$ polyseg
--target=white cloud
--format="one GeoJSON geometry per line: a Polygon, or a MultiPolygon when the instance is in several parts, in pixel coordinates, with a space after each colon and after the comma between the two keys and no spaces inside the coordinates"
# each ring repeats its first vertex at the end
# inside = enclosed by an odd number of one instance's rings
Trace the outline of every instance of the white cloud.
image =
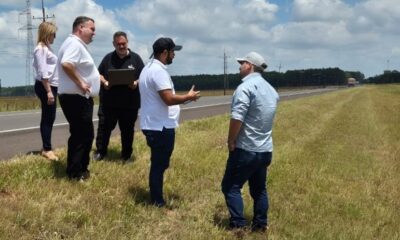
{"type": "Polygon", "coordinates": [[[237,1],[232,0],[218,1],[188,0],[157,0],[153,1],[143,0],[137,0],[128,9],[121,9],[117,12],[122,15],[127,21],[131,21],[137,23],[144,31],[155,31],[166,35],[183,36],[198,39],[205,41],[221,41],[248,35],[252,37],[263,37],[267,31],[263,27],[272,22],[278,7],[263,0],[237,1]]]}
{"type": "Polygon", "coordinates": [[[193,0],[137,0],[130,7],[117,10],[117,14],[122,17],[128,22],[134,23],[137,29],[149,37],[142,37],[147,43],[148,49],[151,53],[151,46],[155,39],[161,35],[174,38],[178,44],[183,44],[183,50],[177,53],[174,64],[169,67],[172,74],[217,73],[223,72],[223,62],[222,57],[224,49],[230,54],[229,69],[235,69],[231,71],[237,72],[237,66],[234,57],[243,55],[256,48],[265,53],[262,48],[266,47],[270,37],[269,29],[275,20],[278,6],[265,0],[231,0],[215,1],[193,0]]]}
{"type": "Polygon", "coordinates": [[[336,21],[350,18],[353,14],[351,8],[341,1],[339,0],[294,0],[293,5],[293,9],[294,17],[295,21],[336,21]]]}
{"type": "Polygon", "coordinates": [[[346,27],[346,23],[342,21],[332,24],[333,23],[316,22],[295,22],[277,26],[272,29],[272,41],[278,45],[287,48],[325,48],[348,45],[353,41],[351,34],[348,31],[346,27]]]}
{"type": "Polygon", "coordinates": [[[356,10],[357,20],[354,27],[359,27],[363,29],[371,31],[375,31],[387,34],[400,34],[400,30],[398,24],[400,21],[400,6],[398,1],[394,0],[382,0],[378,1],[374,0],[368,0],[357,5],[356,10]]]}
{"type": "MultiPolygon", "coordinates": [[[[46,12],[56,15],[56,22],[59,28],[54,46],[56,50],[71,30],[73,21],[77,15],[86,15],[96,20],[96,37],[89,47],[97,64],[106,53],[114,49],[111,44],[112,34],[118,30],[125,30],[128,34],[131,48],[142,56],[143,61],[147,61],[154,40],[161,36],[171,37],[179,44],[183,45],[183,50],[176,53],[176,57],[169,70],[172,75],[198,74],[203,73],[218,74],[223,72],[223,54],[224,48],[228,56],[228,72],[233,73],[239,72],[235,57],[242,56],[251,51],[257,51],[266,58],[269,66],[268,70],[278,70],[280,64],[283,70],[326,67],[339,67],[344,70],[361,71],[369,76],[381,73],[387,66],[388,58],[392,67],[400,67],[400,49],[398,38],[400,31],[396,24],[400,21],[400,6],[396,0],[365,0],[361,1],[329,0],[297,0],[271,3],[266,0],[221,0],[215,1],[193,0],[136,0],[122,9],[116,0],[113,9],[106,9],[100,5],[103,0],[59,0],[46,12]]],[[[25,55],[26,47],[25,32],[17,30],[24,25],[18,22],[19,11],[0,12],[0,73],[4,84],[6,69],[19,67],[21,76],[25,73],[25,55]],[[9,63],[9,58],[4,52],[13,58],[13,67],[9,63]]],[[[36,3],[31,13],[36,16],[41,16],[40,4],[36,3]]],[[[9,4],[10,1],[3,0],[0,5],[9,4]]],[[[24,1],[20,0],[15,2],[23,5],[24,1]]]]}
{"type": "Polygon", "coordinates": [[[391,50],[392,56],[400,57],[400,46],[395,46],[397,47],[393,47],[391,50]]]}
{"type": "Polygon", "coordinates": [[[0,6],[13,7],[21,7],[26,6],[26,0],[3,0],[0,2],[0,6]]]}
{"type": "MultiPolygon", "coordinates": [[[[26,8],[27,1],[25,0],[1,0],[0,3],[0,7],[17,8],[21,9],[21,11],[26,8]]],[[[42,0],[32,0],[30,1],[31,7],[37,6],[41,6],[41,4],[42,0]]],[[[47,4],[52,3],[55,1],[53,0],[46,0],[45,3],[47,4]]]]}
{"type": "MultiPolygon", "coordinates": [[[[101,6],[97,5],[93,0],[67,0],[46,11],[55,15],[56,19],[49,19],[49,21],[55,21],[58,28],[57,35],[53,48],[56,52],[64,40],[72,31],[72,25],[75,18],[81,15],[85,15],[94,19],[96,24],[96,33],[94,41],[88,46],[96,62],[99,63],[105,54],[113,50],[112,41],[112,36],[115,31],[122,29],[116,18],[114,12],[105,9],[101,6]]],[[[8,84],[4,81],[13,81],[9,71],[5,69],[18,67],[25,70],[19,73],[25,73],[26,47],[26,31],[20,30],[19,32],[18,29],[26,25],[26,18],[22,17],[18,23],[19,11],[13,11],[0,14],[0,35],[5,37],[0,38],[0,46],[3,46],[0,52],[1,76],[4,86],[8,84]],[[9,61],[12,57],[12,62],[9,61]]],[[[41,16],[41,9],[37,8],[32,8],[32,15],[37,16],[41,16]]],[[[134,45],[134,34],[128,31],[127,32],[130,37],[130,45],[134,45]]],[[[37,29],[32,29],[34,46],[36,42],[37,29]]],[[[41,23],[37,20],[33,20],[32,24],[36,27],[41,23]]],[[[19,78],[25,79],[25,75],[20,74],[19,78]]],[[[22,81],[18,84],[24,84],[26,81],[22,81]]]]}

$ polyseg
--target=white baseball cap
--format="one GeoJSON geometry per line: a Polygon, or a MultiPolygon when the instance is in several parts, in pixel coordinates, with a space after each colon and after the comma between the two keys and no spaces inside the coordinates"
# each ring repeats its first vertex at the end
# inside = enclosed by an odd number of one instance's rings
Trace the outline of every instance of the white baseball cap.
{"type": "Polygon", "coordinates": [[[259,54],[255,52],[249,52],[245,57],[241,58],[236,58],[236,59],[240,64],[243,62],[247,62],[251,63],[251,64],[261,68],[265,70],[267,67],[267,65],[263,57],[259,54]]]}

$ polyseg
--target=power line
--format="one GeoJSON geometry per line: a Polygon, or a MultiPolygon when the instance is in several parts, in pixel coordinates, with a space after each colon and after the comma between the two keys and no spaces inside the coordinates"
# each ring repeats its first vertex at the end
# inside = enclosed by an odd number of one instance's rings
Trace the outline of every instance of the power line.
{"type": "Polygon", "coordinates": [[[54,14],[50,17],[45,14],[44,2],[42,1],[42,17],[40,18],[35,18],[31,13],[31,2],[30,0],[26,0],[26,9],[25,9],[18,15],[26,15],[26,25],[18,29],[21,30],[26,30],[27,34],[26,41],[27,41],[26,56],[26,62],[25,85],[27,86],[31,85],[31,77],[33,72],[32,67],[33,51],[34,47],[32,30],[37,28],[32,25],[32,19],[41,19],[44,23],[46,19],[55,17],[54,14]]]}
{"type": "Polygon", "coordinates": [[[25,80],[25,84],[26,86],[30,85],[32,69],[31,64],[32,64],[33,50],[33,45],[34,47],[33,41],[33,37],[32,30],[35,29],[32,24],[31,6],[31,2],[30,0],[26,0],[26,9],[25,9],[18,15],[26,15],[26,25],[20,28],[19,30],[26,30],[27,34],[27,39],[26,37],[27,42],[26,57],[26,71],[25,75],[26,79],[25,80]]]}
{"type": "Polygon", "coordinates": [[[223,66],[224,70],[224,95],[226,95],[226,91],[227,87],[229,90],[229,80],[227,76],[227,58],[229,58],[231,57],[227,55],[225,49],[224,50],[223,58],[224,60],[223,66]]]}
{"type": "Polygon", "coordinates": [[[54,13],[52,16],[49,16],[45,14],[44,2],[43,0],[41,1],[42,5],[42,17],[38,17],[40,18],[33,16],[33,19],[41,19],[43,23],[44,21],[45,23],[46,19],[48,19],[55,18],[55,17],[54,13]]]}

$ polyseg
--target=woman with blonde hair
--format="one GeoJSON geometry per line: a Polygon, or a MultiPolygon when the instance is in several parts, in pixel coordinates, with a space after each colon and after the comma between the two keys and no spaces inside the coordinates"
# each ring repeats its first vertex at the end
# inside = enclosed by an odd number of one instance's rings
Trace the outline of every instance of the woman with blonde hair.
{"type": "Polygon", "coordinates": [[[50,160],[57,161],[58,157],[53,153],[51,142],[51,137],[53,125],[55,120],[57,103],[56,103],[58,83],[58,74],[56,69],[57,57],[53,52],[50,46],[55,40],[57,28],[55,24],[50,22],[43,22],[39,25],[38,32],[37,44],[33,54],[33,66],[36,72],[35,83],[35,92],[41,102],[41,116],[40,129],[43,147],[41,155],[50,160]]]}

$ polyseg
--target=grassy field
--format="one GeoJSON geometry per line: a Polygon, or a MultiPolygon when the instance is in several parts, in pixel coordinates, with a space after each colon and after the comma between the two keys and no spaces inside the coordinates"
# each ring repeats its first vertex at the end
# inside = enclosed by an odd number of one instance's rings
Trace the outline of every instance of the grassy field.
{"type": "MultiPolygon", "coordinates": [[[[22,96],[18,97],[0,97],[0,112],[20,111],[38,109],[41,107],[39,98],[35,96],[22,96]]],[[[98,97],[94,97],[95,104],[98,104],[98,97]]],[[[58,107],[60,107],[59,105],[58,103],[58,107]]]]}
{"type": "MultiPolygon", "coordinates": [[[[93,177],[86,183],[69,182],[64,174],[66,149],[56,150],[63,160],[51,163],[38,156],[17,156],[10,161],[0,163],[0,239],[236,239],[235,234],[227,230],[228,214],[220,188],[220,182],[225,168],[227,153],[225,146],[229,115],[223,115],[207,119],[185,122],[177,131],[176,147],[165,180],[165,191],[168,207],[162,210],[148,205],[149,200],[147,182],[149,167],[149,152],[141,132],[136,135],[134,147],[136,158],[133,164],[124,166],[118,158],[118,139],[112,139],[110,156],[107,161],[91,162],[90,169],[93,177]]],[[[322,95],[289,101],[280,102],[274,128],[274,151],[273,162],[269,170],[268,188],[270,199],[270,228],[268,239],[400,239],[400,189],[400,85],[388,85],[353,88],[322,95]]],[[[246,216],[250,219],[252,215],[251,199],[246,186],[244,190],[246,216]]],[[[265,234],[247,232],[243,239],[267,239],[265,234]]]]}
{"type": "MultiPolygon", "coordinates": [[[[40,100],[35,96],[23,96],[19,97],[0,97],[0,112],[19,111],[27,110],[40,109],[40,100]]],[[[205,91],[202,91],[201,94],[203,96],[217,96],[222,95],[224,94],[223,90],[209,90],[205,91]]],[[[227,90],[225,95],[232,95],[233,91],[234,90],[227,90]]],[[[98,97],[94,97],[95,104],[98,104],[99,100],[98,97]]],[[[188,92],[186,91],[181,91],[176,93],[180,94],[184,94],[188,92]]],[[[59,104],[58,107],[60,107],[59,104]]]]}
{"type": "Polygon", "coordinates": [[[0,112],[15,111],[25,110],[38,109],[40,108],[40,102],[38,98],[34,96],[23,96],[19,97],[0,97],[0,112]]]}

